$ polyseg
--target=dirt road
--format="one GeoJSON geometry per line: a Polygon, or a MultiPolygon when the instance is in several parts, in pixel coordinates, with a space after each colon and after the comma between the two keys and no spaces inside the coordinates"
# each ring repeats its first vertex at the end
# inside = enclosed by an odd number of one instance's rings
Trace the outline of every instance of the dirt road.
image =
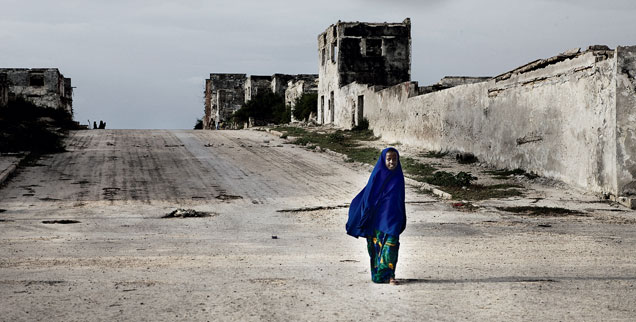
{"type": "Polygon", "coordinates": [[[369,168],[345,162],[335,156],[294,147],[263,131],[200,131],[99,130],[74,132],[66,144],[69,152],[47,156],[20,170],[0,191],[0,241],[0,321],[36,320],[67,321],[105,320],[235,320],[240,321],[407,320],[633,320],[636,316],[636,214],[623,210],[615,215],[603,203],[582,205],[583,214],[559,217],[535,217],[514,215],[486,206],[475,212],[458,212],[447,203],[407,188],[407,229],[402,236],[397,274],[402,286],[371,284],[365,241],[345,236],[347,204],[366,183],[369,168]],[[190,208],[211,214],[207,218],[160,218],[176,208],[190,208]]]}

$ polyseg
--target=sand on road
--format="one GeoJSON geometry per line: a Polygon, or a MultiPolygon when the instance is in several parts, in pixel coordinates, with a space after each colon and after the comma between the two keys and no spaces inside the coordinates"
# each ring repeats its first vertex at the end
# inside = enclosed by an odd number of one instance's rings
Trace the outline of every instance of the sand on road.
{"type": "MultiPolygon", "coordinates": [[[[0,191],[0,321],[38,320],[63,321],[122,320],[234,320],[239,321],[406,320],[633,320],[636,315],[636,223],[587,211],[579,215],[544,218],[514,215],[486,207],[474,212],[456,211],[450,204],[407,187],[407,229],[402,236],[397,275],[403,284],[396,286],[373,284],[370,280],[365,241],[345,235],[346,206],[368,180],[368,167],[347,163],[337,156],[304,150],[263,131],[91,130],[73,132],[67,142],[67,152],[45,156],[21,169],[0,191]],[[208,217],[184,218],[160,218],[179,207],[209,213],[208,217]]],[[[625,210],[624,218],[634,214],[625,210]]]]}

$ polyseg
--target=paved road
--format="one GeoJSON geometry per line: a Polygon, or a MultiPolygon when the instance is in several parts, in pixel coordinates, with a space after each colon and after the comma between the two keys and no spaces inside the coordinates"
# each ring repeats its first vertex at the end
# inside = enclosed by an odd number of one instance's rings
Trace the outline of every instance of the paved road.
{"type": "Polygon", "coordinates": [[[476,212],[458,212],[446,203],[407,189],[408,227],[402,237],[398,275],[404,284],[397,286],[371,284],[364,241],[347,237],[343,231],[347,209],[340,206],[350,201],[368,179],[368,167],[342,162],[338,157],[290,146],[267,133],[254,131],[184,131],[106,130],[74,132],[66,144],[69,152],[47,156],[22,170],[0,190],[0,245],[0,320],[204,320],[477,320],[633,320],[636,315],[636,236],[633,212],[586,212],[579,216],[541,218],[511,215],[485,207],[476,212]],[[160,218],[176,208],[190,208],[211,213],[209,218],[160,218]],[[77,221],[70,224],[46,224],[56,220],[77,221]],[[310,207],[327,207],[323,209],[279,212],[310,207]]]}

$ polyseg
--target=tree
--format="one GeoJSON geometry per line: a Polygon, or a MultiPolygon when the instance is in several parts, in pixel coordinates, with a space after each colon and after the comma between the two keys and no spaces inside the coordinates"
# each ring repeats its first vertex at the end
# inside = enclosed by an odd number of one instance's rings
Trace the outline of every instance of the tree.
{"type": "Polygon", "coordinates": [[[195,130],[202,129],[203,129],[203,124],[202,119],[197,119],[194,127],[195,130]]]}
{"type": "Polygon", "coordinates": [[[250,117],[253,117],[255,121],[263,123],[275,123],[277,124],[290,122],[291,118],[290,109],[285,107],[284,98],[280,95],[267,91],[259,93],[250,100],[242,105],[240,109],[234,112],[232,118],[234,122],[239,123],[247,122],[250,117]]]}
{"type": "Polygon", "coordinates": [[[318,93],[304,93],[303,95],[296,99],[295,106],[294,105],[293,115],[296,120],[304,120],[308,119],[311,113],[317,114],[317,107],[318,93]]]}

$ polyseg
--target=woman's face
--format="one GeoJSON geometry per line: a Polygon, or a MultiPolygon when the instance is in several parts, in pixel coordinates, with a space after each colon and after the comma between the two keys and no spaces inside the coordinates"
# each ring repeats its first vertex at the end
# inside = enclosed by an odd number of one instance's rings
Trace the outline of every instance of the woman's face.
{"type": "Polygon", "coordinates": [[[397,167],[398,161],[398,157],[396,152],[394,151],[389,151],[386,153],[386,157],[385,164],[388,169],[392,171],[393,170],[397,167]]]}

